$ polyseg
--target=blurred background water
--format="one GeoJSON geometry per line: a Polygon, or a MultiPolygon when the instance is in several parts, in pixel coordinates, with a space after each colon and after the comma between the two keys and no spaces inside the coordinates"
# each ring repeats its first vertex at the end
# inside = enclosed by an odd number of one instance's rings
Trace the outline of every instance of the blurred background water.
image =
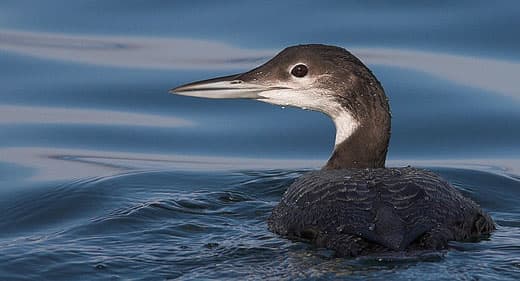
{"type": "Polygon", "coordinates": [[[203,1],[8,1],[0,2],[0,267],[0,280],[73,280],[278,279],[519,280],[520,274],[520,75],[519,2],[459,1],[420,2],[416,1],[203,1]],[[368,64],[385,87],[391,103],[393,118],[389,166],[413,165],[434,169],[488,211],[498,223],[498,229],[488,240],[477,243],[453,243],[451,250],[433,258],[398,261],[371,259],[337,259],[330,252],[282,239],[267,230],[266,217],[291,182],[307,170],[319,168],[327,159],[334,143],[334,124],[320,113],[278,107],[247,100],[204,100],[166,94],[169,88],[191,81],[244,71],[265,61],[286,46],[303,43],[324,43],[346,47],[368,64]]]}

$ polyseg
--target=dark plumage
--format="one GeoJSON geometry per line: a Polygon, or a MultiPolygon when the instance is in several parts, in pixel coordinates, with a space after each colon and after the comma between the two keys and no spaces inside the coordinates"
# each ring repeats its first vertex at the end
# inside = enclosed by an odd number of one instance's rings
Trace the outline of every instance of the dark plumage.
{"type": "Polygon", "coordinates": [[[495,229],[492,219],[473,202],[432,172],[411,168],[384,168],[390,135],[390,108],[383,88],[371,71],[358,59],[344,48],[313,44],[288,47],[265,64],[245,73],[191,83],[171,90],[183,95],[212,98],[250,98],[269,103],[286,106],[290,105],[323,112],[333,119],[337,130],[336,143],[332,155],[322,170],[305,174],[289,187],[279,205],[275,207],[268,221],[269,227],[272,231],[291,239],[303,240],[334,250],[340,256],[353,256],[396,251],[435,250],[446,248],[448,241],[455,240],[460,241],[488,234],[495,229]]]}
{"type": "Polygon", "coordinates": [[[272,231],[292,239],[306,240],[319,246],[335,250],[339,256],[352,256],[406,250],[442,249],[447,247],[447,242],[451,240],[465,240],[487,234],[495,228],[490,217],[482,211],[480,207],[433,173],[425,170],[409,168],[346,169],[309,172],[298,179],[289,188],[278,205],[274,209],[268,221],[269,227],[272,231]]]}

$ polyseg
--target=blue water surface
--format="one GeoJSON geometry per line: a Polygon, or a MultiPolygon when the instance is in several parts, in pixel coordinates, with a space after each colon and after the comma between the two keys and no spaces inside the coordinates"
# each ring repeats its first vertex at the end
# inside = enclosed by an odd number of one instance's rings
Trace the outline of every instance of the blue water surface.
{"type": "Polygon", "coordinates": [[[425,3],[421,1],[69,1],[1,1],[0,6],[0,240],[0,280],[296,280],[519,280],[520,276],[520,68],[519,1],[439,1],[425,3]],[[363,60],[383,84],[392,106],[392,132],[388,166],[416,165],[436,171],[489,212],[498,225],[495,233],[481,242],[452,243],[448,251],[422,257],[404,259],[336,258],[332,252],[282,238],[268,231],[266,220],[288,186],[304,172],[321,167],[334,147],[334,126],[327,116],[320,113],[280,107],[249,100],[207,100],[168,94],[168,89],[195,80],[242,72],[262,63],[287,46],[304,43],[334,44],[347,48],[363,60]]]}

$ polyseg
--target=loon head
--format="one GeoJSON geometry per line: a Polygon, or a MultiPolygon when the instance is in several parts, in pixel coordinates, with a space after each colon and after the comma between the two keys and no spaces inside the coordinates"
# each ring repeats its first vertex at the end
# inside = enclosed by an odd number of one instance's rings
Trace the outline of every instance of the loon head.
{"type": "Polygon", "coordinates": [[[334,151],[324,169],[357,168],[373,168],[384,167],[390,134],[390,112],[387,98],[381,85],[372,73],[359,59],[343,48],[325,45],[312,44],[288,47],[264,64],[244,73],[195,82],[180,86],[170,90],[171,93],[188,96],[208,98],[246,98],[283,106],[292,106],[321,112],[330,116],[336,126],[336,137],[334,151]]]}

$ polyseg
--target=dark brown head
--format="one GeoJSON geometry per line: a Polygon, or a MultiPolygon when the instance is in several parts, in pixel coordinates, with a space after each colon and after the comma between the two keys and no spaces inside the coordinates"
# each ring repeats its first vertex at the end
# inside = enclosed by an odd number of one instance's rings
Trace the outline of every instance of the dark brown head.
{"type": "Polygon", "coordinates": [[[368,68],[358,59],[345,49],[333,46],[313,44],[288,47],[266,63],[250,71],[240,74],[223,77],[191,83],[172,89],[171,92],[183,95],[210,98],[249,98],[277,105],[298,107],[322,112],[331,117],[336,127],[336,139],[334,152],[324,169],[384,167],[390,132],[390,117],[388,101],[381,85],[368,68]]]}

